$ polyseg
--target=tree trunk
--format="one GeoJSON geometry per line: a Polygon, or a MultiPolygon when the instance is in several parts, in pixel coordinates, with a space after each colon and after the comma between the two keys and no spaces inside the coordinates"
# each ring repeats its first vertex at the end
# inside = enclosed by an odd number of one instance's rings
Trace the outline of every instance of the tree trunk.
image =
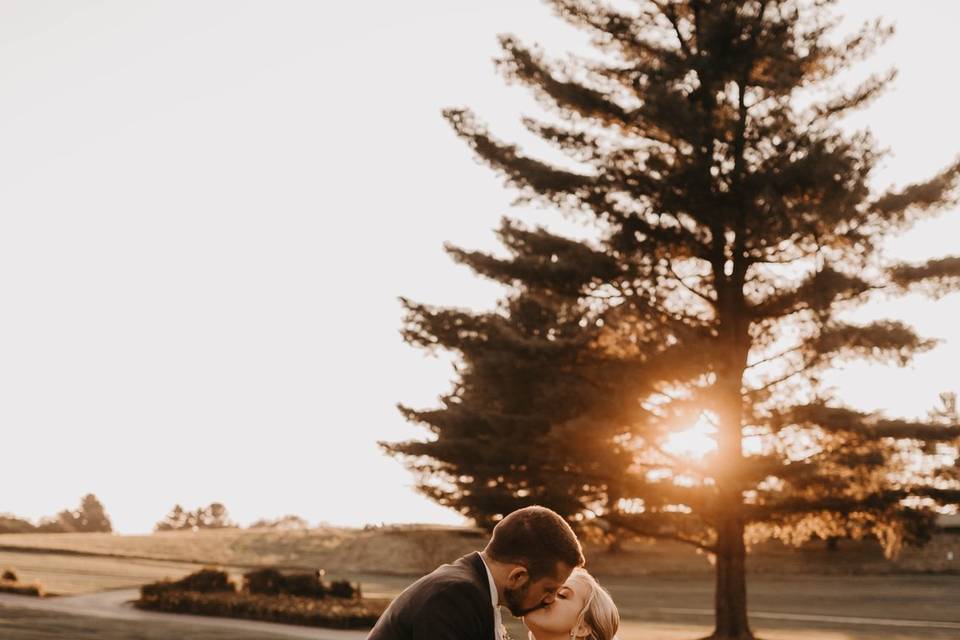
{"type": "Polygon", "coordinates": [[[745,561],[745,548],[743,536],[743,526],[738,509],[725,517],[718,529],[716,564],[715,611],[715,628],[710,640],[754,640],[747,617],[745,561]]]}
{"type": "MultiPolygon", "coordinates": [[[[743,463],[742,440],[742,408],[741,385],[746,363],[747,348],[733,347],[731,351],[732,357],[718,373],[720,380],[718,387],[720,402],[716,410],[719,418],[717,440],[720,465],[717,476],[716,569],[715,604],[715,628],[710,640],[754,640],[747,617],[745,529],[742,481],[737,476],[743,463]]],[[[734,338],[733,344],[747,344],[734,338]]]]}

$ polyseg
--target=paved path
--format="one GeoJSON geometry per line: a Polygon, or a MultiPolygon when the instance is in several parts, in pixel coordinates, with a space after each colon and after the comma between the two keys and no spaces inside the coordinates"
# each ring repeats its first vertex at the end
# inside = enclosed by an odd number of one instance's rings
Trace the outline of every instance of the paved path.
{"type": "Polygon", "coordinates": [[[348,631],[237,619],[145,611],[134,608],[130,602],[139,596],[138,589],[124,589],[83,595],[40,598],[0,593],[0,605],[23,608],[61,612],[69,614],[139,621],[161,621],[167,623],[188,623],[195,626],[205,626],[267,633],[290,638],[308,638],[314,640],[363,640],[368,633],[364,631],[348,631]]]}

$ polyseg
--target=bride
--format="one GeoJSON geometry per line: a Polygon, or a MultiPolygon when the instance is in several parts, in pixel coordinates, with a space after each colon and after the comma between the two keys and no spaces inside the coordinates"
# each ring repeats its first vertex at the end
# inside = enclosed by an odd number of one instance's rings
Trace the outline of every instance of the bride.
{"type": "Polygon", "coordinates": [[[578,567],[557,592],[554,601],[531,612],[523,617],[523,622],[529,630],[529,640],[614,640],[620,621],[618,611],[610,595],[588,571],[578,567]]]}

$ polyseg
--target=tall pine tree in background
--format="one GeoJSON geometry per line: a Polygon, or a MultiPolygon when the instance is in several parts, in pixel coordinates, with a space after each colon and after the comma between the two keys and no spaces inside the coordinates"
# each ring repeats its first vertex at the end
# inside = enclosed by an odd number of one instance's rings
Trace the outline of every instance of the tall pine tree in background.
{"type": "Polygon", "coordinates": [[[425,494],[488,526],[515,507],[536,502],[555,508],[572,520],[695,545],[716,557],[715,639],[751,638],[746,605],[745,551],[747,543],[775,537],[794,544],[819,537],[875,535],[892,555],[903,542],[922,542],[930,534],[937,507],[960,502],[955,454],[960,427],[952,420],[901,421],[848,408],[821,383],[822,374],[850,357],[900,364],[933,345],[900,322],[849,323],[843,313],[876,295],[919,290],[938,296],[960,287],[960,258],[943,258],[923,264],[894,264],[881,253],[882,241],[954,203],[960,162],[927,181],[882,193],[871,192],[870,175],[881,155],[868,133],[846,134],[836,124],[843,115],[867,104],[892,80],[892,74],[872,77],[848,93],[830,90],[830,80],[869,54],[891,31],[875,24],[842,41],[831,41],[831,0],[649,0],[632,3],[551,0],[557,16],[590,33],[597,57],[556,59],[506,36],[499,66],[509,80],[529,87],[547,109],[543,119],[525,119],[526,128],[570,157],[564,167],[527,156],[516,146],[496,139],[468,109],[449,109],[445,116],[480,159],[502,174],[524,202],[547,206],[582,222],[587,239],[568,238],[506,218],[498,233],[509,255],[501,257],[450,247],[454,259],[505,285],[507,294],[495,311],[477,313],[406,302],[405,339],[416,346],[454,351],[458,357],[454,389],[435,410],[402,409],[408,418],[431,429],[432,439],[382,444],[388,452],[404,458],[425,494]],[[699,420],[715,427],[716,450],[701,457],[679,455],[669,443],[699,420]]]}

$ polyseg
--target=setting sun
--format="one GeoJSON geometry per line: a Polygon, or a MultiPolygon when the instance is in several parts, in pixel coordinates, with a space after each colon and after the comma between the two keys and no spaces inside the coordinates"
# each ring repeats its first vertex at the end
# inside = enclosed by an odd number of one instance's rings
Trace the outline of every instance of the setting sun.
{"type": "Polygon", "coordinates": [[[667,437],[662,447],[664,451],[673,455],[691,458],[700,458],[717,449],[717,445],[715,440],[716,428],[713,423],[707,415],[703,414],[691,428],[676,432],[667,437]]]}

